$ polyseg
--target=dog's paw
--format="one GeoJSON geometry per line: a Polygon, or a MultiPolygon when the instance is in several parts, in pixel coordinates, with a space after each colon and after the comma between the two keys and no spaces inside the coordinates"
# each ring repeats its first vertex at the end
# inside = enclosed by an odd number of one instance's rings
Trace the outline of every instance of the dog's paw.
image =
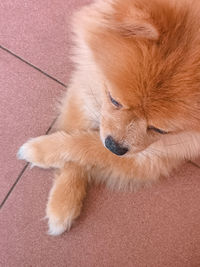
{"type": "Polygon", "coordinates": [[[74,215],[74,211],[71,211],[64,219],[62,215],[60,218],[57,214],[57,216],[51,213],[49,213],[46,217],[48,220],[48,228],[49,226],[48,234],[54,236],[60,235],[66,231],[68,231],[70,230],[75,218],[74,215]]]}
{"type": "Polygon", "coordinates": [[[49,136],[39,136],[41,137],[33,138],[31,139],[21,146],[17,154],[18,159],[24,160],[31,163],[33,167],[34,166],[37,166],[42,168],[59,167],[61,166],[57,164],[57,163],[55,159],[54,152],[54,148],[51,148],[51,144],[49,141],[49,136]]]}
{"type": "Polygon", "coordinates": [[[21,146],[19,150],[18,151],[17,155],[18,159],[23,160],[24,160],[31,163],[33,165],[31,166],[36,166],[45,168],[47,166],[41,162],[41,158],[42,156],[39,150],[38,143],[38,138],[41,138],[39,137],[37,138],[35,138],[31,139],[21,146]]]}
{"type": "Polygon", "coordinates": [[[17,154],[19,159],[25,160],[29,162],[34,166],[36,166],[44,168],[48,168],[52,167],[57,168],[61,168],[63,167],[66,160],[66,151],[65,153],[66,148],[65,143],[66,145],[66,133],[62,132],[56,132],[56,133],[49,135],[44,135],[36,138],[30,139],[26,144],[22,145],[17,154]]]}

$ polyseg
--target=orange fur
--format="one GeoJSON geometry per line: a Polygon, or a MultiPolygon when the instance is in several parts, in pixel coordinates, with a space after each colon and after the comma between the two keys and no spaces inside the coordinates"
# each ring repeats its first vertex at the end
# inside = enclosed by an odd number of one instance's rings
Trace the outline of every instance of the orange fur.
{"type": "Polygon", "coordinates": [[[99,1],[84,8],[75,14],[73,24],[76,45],[74,49],[74,61],[77,65],[77,69],[73,73],[68,90],[60,108],[60,115],[57,122],[58,131],[51,135],[32,139],[22,146],[19,151],[19,157],[43,168],[55,167],[60,169],[60,174],[56,176],[53,188],[50,194],[47,210],[47,215],[49,222],[50,233],[57,235],[70,228],[73,221],[79,215],[87,183],[91,179],[106,183],[113,187],[124,188],[128,186],[132,188],[155,181],[162,175],[168,175],[171,170],[186,160],[192,159],[200,155],[200,20],[199,16],[200,5],[198,0],[151,0],[110,0],[105,2],[99,1]],[[116,155],[104,147],[106,136],[112,136],[119,145],[128,148],[128,152],[123,156],[116,155]],[[110,95],[121,105],[117,106],[111,103],[110,95]],[[167,133],[163,134],[155,131],[155,127],[167,133]]]}

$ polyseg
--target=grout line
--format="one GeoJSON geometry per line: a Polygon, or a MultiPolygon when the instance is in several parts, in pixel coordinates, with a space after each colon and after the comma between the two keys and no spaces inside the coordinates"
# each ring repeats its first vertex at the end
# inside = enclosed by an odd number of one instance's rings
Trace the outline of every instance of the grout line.
{"type": "MultiPolygon", "coordinates": [[[[28,167],[30,163],[26,163],[26,165],[25,165],[20,173],[17,178],[13,185],[11,187],[4,199],[0,205],[0,209],[1,209],[14,189],[17,184],[21,178],[28,167]]],[[[46,134],[48,134],[52,128],[55,123],[57,119],[58,118],[55,118],[45,133],[46,134]]]]}
{"type": "Polygon", "coordinates": [[[8,49],[0,45],[0,48],[5,51],[12,55],[23,62],[32,67],[44,75],[58,83],[66,88],[67,88],[67,85],[66,85],[50,75],[40,69],[34,65],[30,63],[14,53],[8,49]]]}
{"type": "Polygon", "coordinates": [[[20,173],[18,177],[10,189],[2,202],[0,206],[0,210],[1,209],[10,195],[17,184],[25,171],[27,168],[29,164],[28,162],[24,167],[20,173]]]}
{"type": "Polygon", "coordinates": [[[57,119],[56,117],[52,122],[51,124],[45,133],[47,135],[50,131],[55,123],[57,119]]]}
{"type": "Polygon", "coordinates": [[[200,166],[194,162],[192,161],[190,161],[188,162],[198,168],[200,168],[200,166]]]}

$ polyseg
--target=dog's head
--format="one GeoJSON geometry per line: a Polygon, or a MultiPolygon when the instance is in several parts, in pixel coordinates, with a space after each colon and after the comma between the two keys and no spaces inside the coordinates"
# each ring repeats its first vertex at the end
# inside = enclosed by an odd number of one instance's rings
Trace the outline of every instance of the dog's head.
{"type": "MultiPolygon", "coordinates": [[[[182,5],[176,4],[176,1],[158,0],[139,0],[112,0],[105,4],[101,3],[86,10],[87,18],[85,22],[85,38],[92,52],[96,63],[105,77],[102,83],[102,102],[100,131],[102,140],[106,147],[117,155],[130,154],[143,150],[152,143],[171,134],[176,134],[181,131],[200,130],[200,38],[198,34],[200,27],[200,20],[198,16],[199,4],[192,8],[188,1],[182,0],[182,5]]],[[[193,4],[199,2],[195,0],[193,4]]]]}

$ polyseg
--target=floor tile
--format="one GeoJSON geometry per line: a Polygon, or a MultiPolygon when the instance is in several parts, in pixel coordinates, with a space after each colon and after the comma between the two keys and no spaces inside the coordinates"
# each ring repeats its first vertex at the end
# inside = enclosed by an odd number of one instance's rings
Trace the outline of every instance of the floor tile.
{"type": "Polygon", "coordinates": [[[93,187],[89,189],[82,214],[70,232],[58,237],[50,237],[46,234],[47,228],[46,221],[42,220],[44,213],[48,191],[51,185],[52,171],[46,171],[35,168],[26,172],[5,204],[0,215],[1,257],[1,266],[38,266],[42,267],[65,266],[76,267],[81,266],[94,267],[126,266],[155,267],[183,267],[200,266],[200,256],[199,252],[200,242],[200,215],[199,211],[200,195],[200,170],[192,165],[187,163],[169,178],[149,188],[142,189],[136,193],[111,192],[103,187],[93,187]]]}
{"type": "Polygon", "coordinates": [[[74,10],[87,3],[91,2],[91,0],[59,0],[61,1],[53,0],[52,1],[46,0],[41,1],[35,0],[30,1],[24,0],[4,0],[0,2],[0,45],[1,45],[9,49],[23,58],[64,83],[67,83],[72,66],[69,60],[69,50],[71,42],[70,31],[70,18],[74,10]]]}
{"type": "Polygon", "coordinates": [[[0,101],[1,105],[0,110],[0,145],[1,149],[0,158],[0,171],[1,175],[0,198],[0,204],[3,199],[14,182],[25,163],[16,159],[16,154],[18,149],[28,138],[39,135],[44,134],[52,122],[55,118],[57,113],[55,107],[57,101],[65,88],[9,54],[0,49],[0,101]]]}

